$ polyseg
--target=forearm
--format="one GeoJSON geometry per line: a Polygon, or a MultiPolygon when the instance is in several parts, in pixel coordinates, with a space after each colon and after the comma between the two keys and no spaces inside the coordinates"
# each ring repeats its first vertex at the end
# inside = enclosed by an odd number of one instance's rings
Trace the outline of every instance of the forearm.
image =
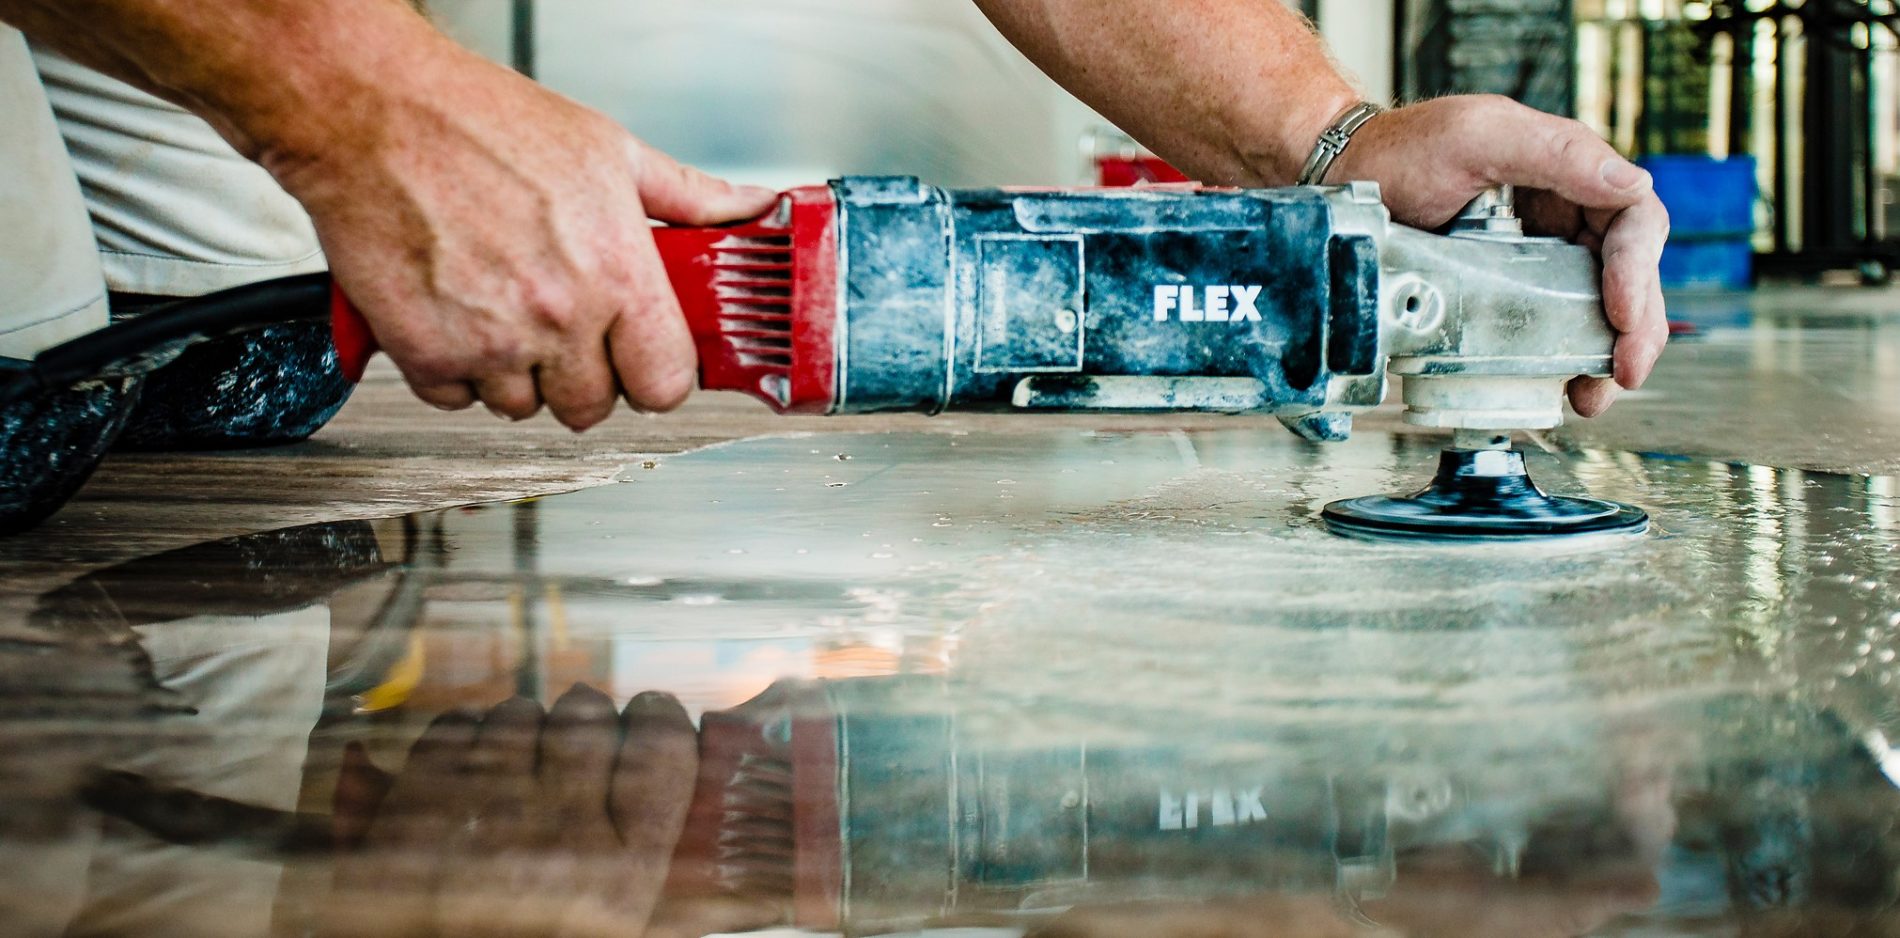
{"type": "Polygon", "coordinates": [[[975,0],[997,27],[1048,74],[1120,127],[1191,175],[1208,182],[1238,185],[1281,185],[1293,183],[1318,136],[1331,120],[1359,98],[1303,18],[1275,0],[1079,0],[975,0]]]}
{"type": "Polygon", "coordinates": [[[180,105],[205,118],[243,154],[262,161],[295,161],[339,142],[365,125],[362,119],[397,76],[411,77],[458,51],[403,0],[195,0],[0,0],[0,20],[16,26],[31,38],[85,64],[180,105]]]}

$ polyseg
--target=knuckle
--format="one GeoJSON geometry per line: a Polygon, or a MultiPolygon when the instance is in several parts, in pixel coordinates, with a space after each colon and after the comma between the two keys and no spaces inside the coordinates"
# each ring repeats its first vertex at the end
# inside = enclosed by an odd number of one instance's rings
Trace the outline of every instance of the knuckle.
{"type": "Polygon", "coordinates": [[[1575,120],[1563,119],[1553,126],[1547,139],[1548,156],[1557,166],[1566,166],[1588,155],[1589,150],[1602,146],[1602,140],[1585,125],[1575,120]]]}
{"type": "Polygon", "coordinates": [[[522,373],[531,366],[529,345],[513,334],[511,330],[492,329],[480,331],[470,336],[467,343],[469,362],[465,369],[467,373],[490,378],[522,373]]]}
{"type": "Polygon", "coordinates": [[[576,326],[579,321],[579,302],[574,292],[565,286],[541,280],[532,280],[523,285],[521,299],[521,309],[534,327],[540,330],[564,333],[576,326]]]}
{"type": "Polygon", "coordinates": [[[557,413],[556,418],[567,428],[577,433],[584,432],[602,423],[607,419],[608,411],[604,409],[584,412],[578,412],[557,413]]]}
{"type": "Polygon", "coordinates": [[[534,416],[540,409],[539,401],[529,401],[513,395],[485,395],[482,401],[491,411],[514,420],[525,420],[534,416]]]}
{"type": "Polygon", "coordinates": [[[617,399],[610,389],[603,393],[576,395],[558,400],[550,396],[548,406],[555,419],[574,432],[581,432],[603,423],[611,414],[617,399]]]}
{"type": "Polygon", "coordinates": [[[457,411],[467,409],[474,403],[473,398],[465,389],[446,387],[412,387],[412,391],[418,399],[440,409],[457,411]]]}
{"type": "Polygon", "coordinates": [[[691,370],[670,369],[663,372],[641,375],[631,381],[626,389],[630,402],[639,409],[652,412],[670,412],[683,404],[693,390],[695,379],[691,370]]]}
{"type": "Polygon", "coordinates": [[[438,394],[446,393],[444,387],[458,385],[465,379],[467,372],[462,361],[455,357],[437,353],[420,353],[405,355],[399,365],[406,381],[420,393],[424,388],[438,394]]]}

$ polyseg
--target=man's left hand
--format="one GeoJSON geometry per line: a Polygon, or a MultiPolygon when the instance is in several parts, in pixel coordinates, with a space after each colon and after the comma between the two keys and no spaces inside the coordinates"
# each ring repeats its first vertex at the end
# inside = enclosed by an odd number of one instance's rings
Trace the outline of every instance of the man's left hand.
{"type": "Polygon", "coordinates": [[[1646,380],[1668,340],[1666,309],[1659,276],[1659,263],[1670,221],[1647,173],[1630,162],[1583,123],[1540,112],[1503,97],[1474,95],[1434,99],[1380,115],[1362,127],[1329,175],[1330,181],[1363,180],[1379,182],[1396,221],[1427,230],[1441,228],[1485,188],[1509,184],[1518,188],[1518,210],[1531,234],[1562,237],[1594,250],[1603,260],[1603,295],[1607,318],[1618,333],[1614,356],[1614,380],[1579,378],[1568,390],[1576,412],[1588,418],[1606,411],[1621,389],[1636,389],[1646,380]]]}

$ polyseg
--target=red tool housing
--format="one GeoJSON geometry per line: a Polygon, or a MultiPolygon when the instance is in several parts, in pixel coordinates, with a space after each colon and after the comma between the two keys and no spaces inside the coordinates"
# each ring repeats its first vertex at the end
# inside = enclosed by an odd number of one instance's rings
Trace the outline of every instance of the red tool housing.
{"type": "Polygon", "coordinates": [[[838,304],[837,210],[830,186],[811,186],[788,190],[772,213],[750,222],[720,228],[656,228],[653,233],[697,346],[702,389],[743,391],[758,397],[781,412],[821,414],[831,411],[836,395],[836,359],[834,341],[838,304]]]}
{"type": "MultiPolygon", "coordinates": [[[[697,347],[701,389],[749,392],[781,412],[820,414],[831,412],[838,391],[834,339],[838,305],[837,205],[829,186],[808,186],[786,191],[773,211],[758,219],[726,227],[663,227],[652,230],[697,347]]],[[[349,381],[359,381],[378,344],[367,323],[339,290],[333,292],[332,327],[341,369],[349,381]]]]}

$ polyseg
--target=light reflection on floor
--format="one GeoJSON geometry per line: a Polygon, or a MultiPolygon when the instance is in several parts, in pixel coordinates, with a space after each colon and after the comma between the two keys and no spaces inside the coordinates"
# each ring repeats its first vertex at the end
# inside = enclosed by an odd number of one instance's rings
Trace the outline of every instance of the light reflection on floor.
{"type": "MultiPolygon", "coordinates": [[[[1331,538],[1315,521],[1326,500],[1417,484],[1430,465],[1430,444],[1372,435],[1324,449],[1261,433],[1058,433],[1041,436],[820,436],[749,441],[629,469],[623,484],[535,501],[285,531],[174,552],[95,573],[42,597],[32,624],[75,639],[14,670],[46,685],[29,707],[13,695],[0,730],[43,758],[0,771],[13,803],[0,856],[29,873],[0,894],[9,921],[71,919],[119,931],[188,919],[198,934],[318,931],[335,909],[326,851],[289,850],[280,824],[118,791],[107,807],[185,845],[65,805],[97,765],[248,805],[327,818],[355,745],[385,772],[404,768],[412,743],[436,714],[522,695],[550,707],[575,683],[604,690],[618,707],[646,689],[672,692],[695,718],[741,705],[783,679],[811,681],[788,713],[811,718],[773,748],[770,713],[707,735],[706,766],[722,745],[747,751],[746,772],[707,772],[669,891],[703,899],[733,886],[777,899],[776,911],[878,931],[1140,899],[1140,908],[1070,914],[1065,934],[1182,934],[1213,921],[1281,923],[1279,934],[1335,934],[1344,895],[1377,921],[1445,934],[1733,934],[1803,934],[1892,916],[1899,811],[1887,742],[1900,739],[1895,630],[1900,618],[1900,496],[1893,480],[1603,452],[1530,454],[1543,486],[1643,504],[1658,529],[1643,539],[1578,547],[1381,547],[1331,538]]],[[[584,900],[541,884],[518,905],[554,920],[584,900]]],[[[352,920],[356,931],[405,920],[395,911],[352,920]]]]}

